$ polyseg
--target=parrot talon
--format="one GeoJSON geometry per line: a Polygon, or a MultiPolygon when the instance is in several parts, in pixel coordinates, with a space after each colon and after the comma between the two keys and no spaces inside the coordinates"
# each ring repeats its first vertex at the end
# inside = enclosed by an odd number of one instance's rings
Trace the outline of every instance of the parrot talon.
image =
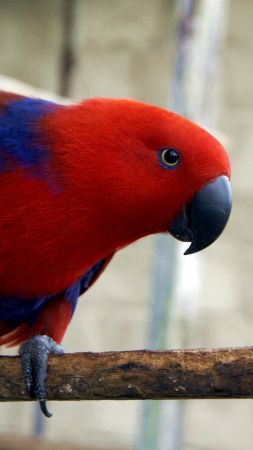
{"type": "Polygon", "coordinates": [[[41,411],[45,416],[49,418],[52,417],[53,414],[49,412],[47,408],[46,401],[45,399],[40,399],[39,402],[40,407],[41,411]]]}
{"type": "Polygon", "coordinates": [[[45,335],[35,335],[23,344],[21,346],[19,352],[21,358],[25,387],[30,397],[39,401],[41,412],[47,417],[51,417],[52,415],[48,410],[46,404],[46,388],[47,366],[48,356],[50,353],[55,354],[63,354],[63,347],[55,342],[53,339],[45,335]]]}

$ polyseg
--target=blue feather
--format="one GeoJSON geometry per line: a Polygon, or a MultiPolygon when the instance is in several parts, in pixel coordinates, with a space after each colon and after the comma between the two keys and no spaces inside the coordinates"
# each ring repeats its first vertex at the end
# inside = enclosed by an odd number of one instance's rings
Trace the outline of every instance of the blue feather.
{"type": "Polygon", "coordinates": [[[0,297],[0,320],[17,323],[21,323],[25,321],[29,321],[33,316],[37,314],[40,310],[50,299],[50,297],[45,297],[32,299],[26,300],[28,299],[22,299],[18,297],[0,297]]]}
{"type": "Polygon", "coordinates": [[[44,115],[55,110],[61,106],[44,100],[29,98],[20,98],[22,99],[11,100],[8,105],[0,116],[0,141],[1,145],[0,156],[0,172],[13,169],[17,166],[27,169],[39,168],[41,164],[46,163],[50,156],[50,152],[42,130],[40,130],[38,121],[43,118],[44,115]]]}
{"type": "MultiPolygon", "coordinates": [[[[44,297],[31,299],[24,299],[16,297],[0,297],[0,320],[16,323],[18,325],[24,322],[28,322],[31,327],[37,319],[43,307],[49,302],[54,299],[58,295],[44,297]]],[[[85,272],[81,278],[64,292],[59,294],[61,296],[70,303],[72,314],[73,314],[77,304],[79,296],[85,292],[90,286],[94,280],[99,274],[106,262],[107,258],[104,258],[85,272]]]]}
{"type": "Polygon", "coordinates": [[[92,265],[91,269],[87,270],[80,280],[80,295],[84,293],[90,286],[93,282],[94,280],[99,274],[103,268],[107,260],[107,258],[104,258],[101,260],[93,266],[92,265]]]}

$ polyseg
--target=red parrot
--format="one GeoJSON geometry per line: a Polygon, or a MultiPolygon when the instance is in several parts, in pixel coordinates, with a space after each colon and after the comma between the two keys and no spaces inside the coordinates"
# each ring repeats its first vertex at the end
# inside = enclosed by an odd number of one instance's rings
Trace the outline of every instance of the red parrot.
{"type": "Polygon", "coordinates": [[[115,252],[143,236],[151,234],[169,232],[178,239],[191,242],[187,254],[199,251],[214,242],[226,225],[231,210],[230,163],[227,154],[221,144],[204,129],[172,112],[134,100],[97,98],[66,106],[38,99],[0,92],[0,241],[0,344],[16,345],[22,343],[20,351],[26,387],[31,396],[39,400],[42,411],[47,415],[45,385],[47,357],[50,352],[62,352],[60,344],[74,312],[79,296],[89,288],[106,267],[115,252]]]}

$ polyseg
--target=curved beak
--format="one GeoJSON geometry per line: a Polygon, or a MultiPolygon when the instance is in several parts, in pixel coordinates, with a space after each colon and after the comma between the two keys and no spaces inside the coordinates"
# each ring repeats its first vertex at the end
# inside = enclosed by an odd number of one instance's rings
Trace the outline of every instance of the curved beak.
{"type": "Polygon", "coordinates": [[[205,248],[211,244],[217,239],[224,229],[226,225],[230,215],[232,204],[232,197],[230,184],[227,176],[221,176],[207,185],[194,196],[190,204],[183,209],[173,222],[169,230],[173,237],[185,242],[192,242],[184,254],[191,254],[199,251],[205,248]]]}

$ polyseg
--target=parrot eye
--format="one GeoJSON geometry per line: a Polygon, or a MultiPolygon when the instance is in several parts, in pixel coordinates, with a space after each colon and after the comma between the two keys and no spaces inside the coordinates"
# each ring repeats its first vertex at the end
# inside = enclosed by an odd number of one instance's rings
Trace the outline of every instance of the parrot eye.
{"type": "Polygon", "coordinates": [[[159,153],[159,158],[161,163],[164,167],[169,169],[173,169],[179,164],[180,160],[180,155],[178,151],[172,148],[163,148],[159,153]]]}

